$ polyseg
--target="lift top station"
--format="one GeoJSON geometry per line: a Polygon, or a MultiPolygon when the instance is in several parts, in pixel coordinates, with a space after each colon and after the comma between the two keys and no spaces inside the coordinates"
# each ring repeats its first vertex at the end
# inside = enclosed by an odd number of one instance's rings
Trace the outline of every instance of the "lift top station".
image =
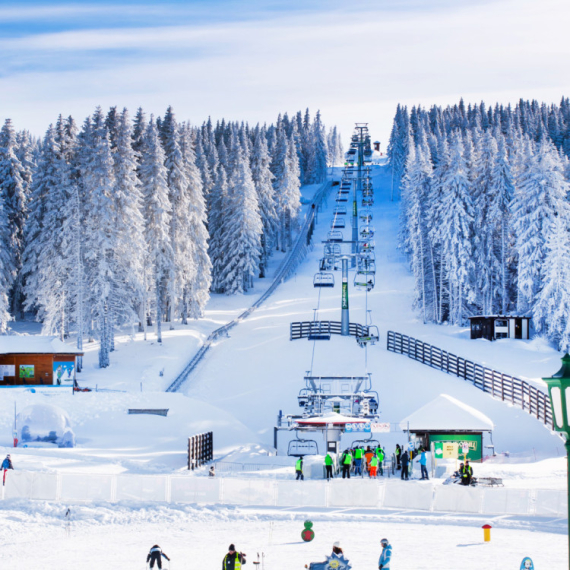
{"type": "MultiPolygon", "coordinates": [[[[378,328],[372,325],[369,313],[367,295],[374,288],[376,269],[371,208],[374,196],[371,167],[372,147],[367,123],[357,123],[352,136],[334,206],[333,217],[319,264],[319,272],[313,277],[313,286],[318,294],[318,300],[313,321],[291,322],[291,340],[305,338],[314,343],[331,340],[331,335],[355,337],[359,346],[364,348],[364,370],[367,370],[367,347],[379,340],[378,328]],[[341,270],[340,289],[341,321],[322,321],[318,319],[321,293],[335,288],[334,272],[341,270]],[[365,312],[366,324],[351,323],[349,319],[349,267],[355,272],[353,287],[365,291],[366,299],[365,312]],[[349,222],[352,227],[352,239],[347,239],[349,222]]],[[[315,455],[329,452],[338,453],[342,433],[371,433],[371,423],[378,419],[379,395],[372,388],[371,374],[367,372],[360,376],[318,376],[313,374],[314,348],[311,369],[304,376],[305,387],[298,394],[299,413],[284,415],[280,412],[275,430],[275,446],[278,450],[277,436],[280,430],[295,432],[296,436],[288,442],[287,454],[293,456],[315,455]],[[325,447],[313,438],[319,433],[324,439],[325,447]]]]}

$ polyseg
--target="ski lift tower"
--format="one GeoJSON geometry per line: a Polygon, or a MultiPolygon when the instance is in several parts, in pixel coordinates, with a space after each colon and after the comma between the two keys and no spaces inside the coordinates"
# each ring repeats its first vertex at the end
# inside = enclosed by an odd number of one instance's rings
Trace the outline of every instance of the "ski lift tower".
{"type": "MultiPolygon", "coordinates": [[[[364,156],[365,146],[369,144],[370,138],[368,131],[368,123],[355,123],[355,133],[352,138],[353,142],[357,148],[357,176],[353,196],[353,209],[352,232],[352,253],[357,254],[358,230],[358,220],[357,199],[362,189],[362,178],[363,174],[362,169],[364,165],[364,156]]],[[[351,266],[356,267],[356,258],[353,256],[351,266]]]]}

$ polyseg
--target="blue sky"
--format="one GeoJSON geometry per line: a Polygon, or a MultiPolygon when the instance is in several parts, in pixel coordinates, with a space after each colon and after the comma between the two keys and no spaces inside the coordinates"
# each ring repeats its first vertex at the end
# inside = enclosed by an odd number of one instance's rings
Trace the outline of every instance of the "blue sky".
{"type": "Polygon", "coordinates": [[[375,138],[386,141],[396,103],[431,105],[453,103],[462,95],[466,101],[513,102],[522,97],[557,102],[562,95],[570,95],[570,50],[566,35],[570,25],[570,10],[568,0],[303,0],[223,0],[154,2],[124,0],[66,3],[26,1],[0,4],[0,119],[11,117],[17,128],[27,128],[39,136],[60,112],[81,122],[97,105],[127,107],[134,113],[138,106],[158,115],[172,104],[179,118],[201,123],[206,117],[265,122],[274,120],[278,112],[320,108],[327,124],[338,124],[346,137],[355,121],[369,121],[375,138]]]}

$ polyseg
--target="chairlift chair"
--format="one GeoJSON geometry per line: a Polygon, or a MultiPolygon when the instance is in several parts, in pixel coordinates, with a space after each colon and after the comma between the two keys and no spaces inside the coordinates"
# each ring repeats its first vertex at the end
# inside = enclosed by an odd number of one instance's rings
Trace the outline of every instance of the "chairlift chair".
{"type": "Polygon", "coordinates": [[[324,253],[325,257],[336,256],[341,256],[341,248],[340,244],[336,243],[325,243],[324,248],[324,253]]]}
{"type": "Polygon", "coordinates": [[[374,202],[373,197],[369,196],[371,197],[363,197],[362,202],[362,207],[364,207],[373,206],[374,202]]]}
{"type": "Polygon", "coordinates": [[[360,234],[363,239],[370,238],[372,238],[374,235],[374,230],[368,227],[365,227],[361,229],[360,234]]]}
{"type": "Polygon", "coordinates": [[[331,225],[332,230],[333,229],[340,228],[345,228],[346,225],[345,218],[336,218],[336,217],[332,220],[331,225]]]}
{"type": "Polygon", "coordinates": [[[352,445],[356,447],[361,447],[365,448],[367,447],[371,447],[371,449],[374,449],[380,445],[380,444],[379,440],[373,439],[372,440],[372,435],[369,439],[353,440],[352,445]]]}
{"type": "Polygon", "coordinates": [[[334,274],[327,272],[319,272],[314,275],[313,282],[314,287],[317,288],[321,287],[330,288],[334,287],[335,283],[334,274]]]}
{"type": "Polygon", "coordinates": [[[366,274],[370,274],[374,275],[376,271],[375,260],[364,257],[358,257],[358,270],[366,274]]]}
{"type": "Polygon", "coordinates": [[[372,345],[379,341],[379,332],[377,326],[373,325],[368,325],[368,335],[356,336],[356,340],[360,347],[363,347],[369,344],[372,345]]]}
{"type": "Polygon", "coordinates": [[[347,213],[347,209],[346,206],[342,205],[344,206],[336,206],[336,207],[333,213],[335,215],[344,215],[347,213]]]}
{"type": "Polygon", "coordinates": [[[370,252],[374,250],[375,246],[375,242],[373,240],[371,241],[367,241],[361,244],[361,251],[364,252],[370,252]]]}
{"type": "Polygon", "coordinates": [[[327,237],[327,241],[332,242],[343,242],[343,233],[339,230],[333,230],[328,232],[327,237]]]}
{"type": "Polygon", "coordinates": [[[316,441],[308,439],[309,440],[302,439],[297,435],[295,440],[291,440],[288,445],[288,451],[287,455],[294,457],[302,457],[306,455],[318,455],[318,446],[316,441]]]}
{"type": "Polygon", "coordinates": [[[365,289],[370,292],[374,287],[375,283],[375,276],[364,271],[358,270],[355,275],[353,284],[357,288],[361,289],[365,289]]]}
{"type": "Polygon", "coordinates": [[[346,195],[337,195],[336,202],[339,203],[348,202],[348,197],[347,199],[346,195]]]}

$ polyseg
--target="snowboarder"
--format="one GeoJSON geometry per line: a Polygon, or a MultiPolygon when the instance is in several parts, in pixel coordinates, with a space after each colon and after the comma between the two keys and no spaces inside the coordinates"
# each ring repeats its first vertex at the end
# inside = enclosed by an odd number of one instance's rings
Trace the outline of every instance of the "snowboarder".
{"type": "Polygon", "coordinates": [[[328,480],[333,477],[333,461],[332,457],[329,452],[325,457],[325,461],[326,479],[328,480]]]}
{"type": "Polygon", "coordinates": [[[399,470],[401,467],[401,449],[399,444],[397,444],[396,447],[395,454],[397,463],[397,467],[395,467],[399,470]]]}
{"type": "Polygon", "coordinates": [[[409,456],[407,451],[404,451],[401,458],[401,479],[404,480],[408,480],[409,476],[408,475],[408,470],[409,456]]]}
{"type": "Polygon", "coordinates": [[[379,570],[390,570],[390,562],[392,554],[392,547],[389,543],[388,539],[384,538],[380,541],[383,549],[380,555],[379,562],[379,570]]]}
{"type": "Polygon", "coordinates": [[[8,454],[2,463],[1,468],[3,471],[3,485],[5,485],[6,475],[7,470],[10,469],[14,469],[11,458],[10,454],[8,454]]]}
{"type": "Polygon", "coordinates": [[[304,480],[303,469],[303,457],[301,456],[296,462],[296,468],[295,466],[296,472],[296,480],[304,480]]]}
{"type": "Polygon", "coordinates": [[[159,545],[154,545],[150,550],[147,556],[147,563],[151,562],[150,563],[150,569],[154,568],[155,561],[159,569],[162,569],[162,562],[161,557],[163,557],[170,561],[170,558],[164,553],[162,551],[159,545]]]}
{"type": "Polygon", "coordinates": [[[235,548],[234,544],[230,544],[228,552],[224,558],[222,570],[237,570],[241,569],[241,566],[246,564],[246,554],[237,552],[235,548]]]}
{"type": "Polygon", "coordinates": [[[427,470],[427,458],[426,454],[425,449],[422,448],[419,461],[421,469],[421,479],[424,480],[424,479],[429,480],[429,478],[427,470]]]}
{"type": "Polygon", "coordinates": [[[350,479],[350,471],[352,464],[352,456],[349,450],[347,449],[344,453],[342,457],[342,479],[346,478],[350,479]]]}

